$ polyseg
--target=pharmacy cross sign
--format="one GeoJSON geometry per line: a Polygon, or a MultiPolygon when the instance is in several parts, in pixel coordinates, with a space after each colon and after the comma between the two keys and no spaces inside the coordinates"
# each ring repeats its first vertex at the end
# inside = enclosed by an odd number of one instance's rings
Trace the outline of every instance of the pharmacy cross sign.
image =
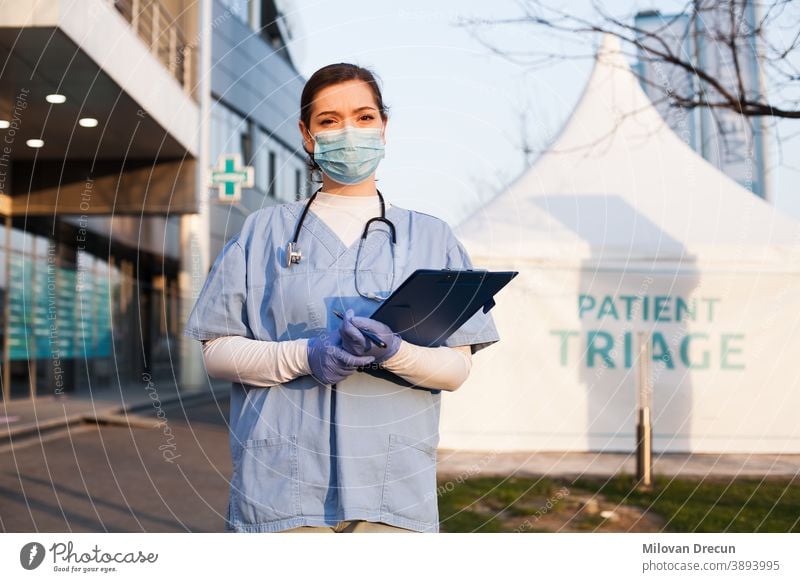
{"type": "Polygon", "coordinates": [[[217,169],[213,171],[211,181],[213,185],[218,187],[218,200],[224,202],[238,202],[241,197],[241,187],[252,188],[254,184],[254,168],[251,166],[242,166],[241,154],[235,153],[220,156],[217,169]]]}

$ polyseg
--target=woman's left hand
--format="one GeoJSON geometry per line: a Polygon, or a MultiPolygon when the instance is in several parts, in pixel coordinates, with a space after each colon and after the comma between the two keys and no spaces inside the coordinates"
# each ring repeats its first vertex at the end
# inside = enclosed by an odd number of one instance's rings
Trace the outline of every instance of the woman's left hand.
{"type": "Polygon", "coordinates": [[[380,363],[390,358],[399,350],[402,339],[390,327],[383,323],[367,317],[355,316],[353,309],[347,309],[340,330],[342,347],[353,355],[362,356],[375,356],[374,363],[380,363]],[[381,339],[388,347],[381,348],[364,335],[358,328],[371,332],[381,339]]]}

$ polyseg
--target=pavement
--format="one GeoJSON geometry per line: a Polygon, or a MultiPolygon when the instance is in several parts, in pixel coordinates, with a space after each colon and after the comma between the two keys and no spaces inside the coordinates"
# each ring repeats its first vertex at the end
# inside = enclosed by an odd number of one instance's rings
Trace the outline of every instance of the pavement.
{"type": "Polygon", "coordinates": [[[149,381],[83,394],[68,393],[0,403],[0,532],[222,532],[232,471],[229,448],[229,383],[212,381],[204,390],[179,394],[170,381],[149,381]]]}
{"type": "MultiPolygon", "coordinates": [[[[0,453],[28,439],[43,440],[51,433],[56,435],[66,429],[88,423],[129,425],[133,423],[142,428],[152,426],[159,408],[167,406],[185,408],[228,399],[229,383],[213,382],[205,389],[190,393],[178,393],[174,383],[165,382],[156,390],[146,383],[120,390],[95,391],[91,394],[40,397],[34,400],[14,400],[0,408],[0,453]]],[[[438,473],[445,476],[472,475],[503,475],[569,477],[607,477],[621,473],[636,474],[636,453],[606,452],[568,452],[534,451],[505,452],[457,450],[440,448],[438,454],[438,473]]],[[[665,453],[653,452],[653,472],[658,475],[692,477],[800,477],[800,454],[688,453],[665,453]]],[[[228,418],[218,418],[214,422],[226,423],[228,418]]]]}
{"type": "Polygon", "coordinates": [[[52,434],[87,423],[104,423],[137,422],[137,415],[149,415],[158,412],[159,407],[180,405],[189,406],[193,404],[227,399],[230,384],[225,382],[212,382],[201,390],[190,392],[178,392],[174,382],[157,382],[143,381],[136,384],[103,389],[80,394],[68,393],[57,395],[38,396],[34,399],[13,399],[6,403],[0,401],[0,452],[6,451],[15,444],[31,438],[38,440],[52,434]]]}

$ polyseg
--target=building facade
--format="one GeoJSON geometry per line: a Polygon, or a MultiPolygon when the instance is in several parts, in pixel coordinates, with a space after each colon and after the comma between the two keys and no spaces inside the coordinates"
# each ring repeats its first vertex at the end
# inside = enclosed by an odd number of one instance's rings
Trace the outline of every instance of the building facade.
{"type": "MultiPolygon", "coordinates": [[[[690,109],[673,106],[667,96],[671,93],[694,98],[702,95],[707,102],[723,102],[715,87],[698,79],[683,68],[660,61],[639,47],[636,68],[643,89],[667,123],[685,142],[714,166],[754,194],[772,203],[767,166],[767,125],[762,117],[747,117],[731,109],[703,107],[690,109]]],[[[665,46],[680,59],[705,72],[732,91],[738,85],[737,71],[749,99],[764,95],[766,91],[754,30],[760,20],[758,3],[746,2],[735,7],[738,14],[735,30],[731,28],[732,11],[729,3],[705,1],[696,4],[699,14],[692,17],[689,13],[663,14],[656,9],[637,13],[634,20],[637,41],[644,46],[663,51],[665,46]],[[736,58],[726,42],[717,39],[730,37],[732,29],[736,38],[736,58]]]]}
{"type": "Polygon", "coordinates": [[[286,25],[275,25],[280,13],[271,1],[123,0],[23,0],[6,5],[0,13],[0,50],[5,67],[0,75],[0,256],[0,334],[3,400],[61,394],[87,394],[141,385],[144,375],[180,385],[184,307],[194,292],[180,275],[186,264],[185,230],[206,196],[209,217],[201,231],[188,233],[207,243],[202,262],[206,270],[226,241],[238,231],[246,215],[261,207],[305,196],[308,188],[305,159],[296,125],[303,82],[286,47],[286,25]],[[255,185],[243,189],[239,204],[216,203],[217,191],[204,180],[222,155],[240,154],[244,163],[255,168],[255,185]],[[210,66],[207,168],[199,170],[201,108],[199,55],[201,51],[200,9],[204,1],[211,2],[210,66]]]}

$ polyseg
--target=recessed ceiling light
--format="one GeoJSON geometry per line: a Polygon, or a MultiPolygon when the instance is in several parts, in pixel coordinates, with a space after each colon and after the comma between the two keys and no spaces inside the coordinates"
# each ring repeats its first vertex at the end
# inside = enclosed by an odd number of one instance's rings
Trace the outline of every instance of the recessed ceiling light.
{"type": "Polygon", "coordinates": [[[79,119],[79,124],[83,127],[95,127],[99,124],[98,123],[97,119],[93,118],[83,118],[79,119]]]}
{"type": "Polygon", "coordinates": [[[7,120],[0,120],[0,129],[5,129],[9,127],[10,127],[10,122],[7,120]]]}
{"type": "Polygon", "coordinates": [[[26,141],[26,144],[30,147],[34,148],[38,148],[43,147],[44,143],[44,141],[40,139],[30,139],[26,141]]]}
{"type": "Polygon", "coordinates": [[[60,94],[50,94],[46,96],[46,100],[51,103],[63,103],[66,101],[66,97],[64,95],[60,94]]]}

